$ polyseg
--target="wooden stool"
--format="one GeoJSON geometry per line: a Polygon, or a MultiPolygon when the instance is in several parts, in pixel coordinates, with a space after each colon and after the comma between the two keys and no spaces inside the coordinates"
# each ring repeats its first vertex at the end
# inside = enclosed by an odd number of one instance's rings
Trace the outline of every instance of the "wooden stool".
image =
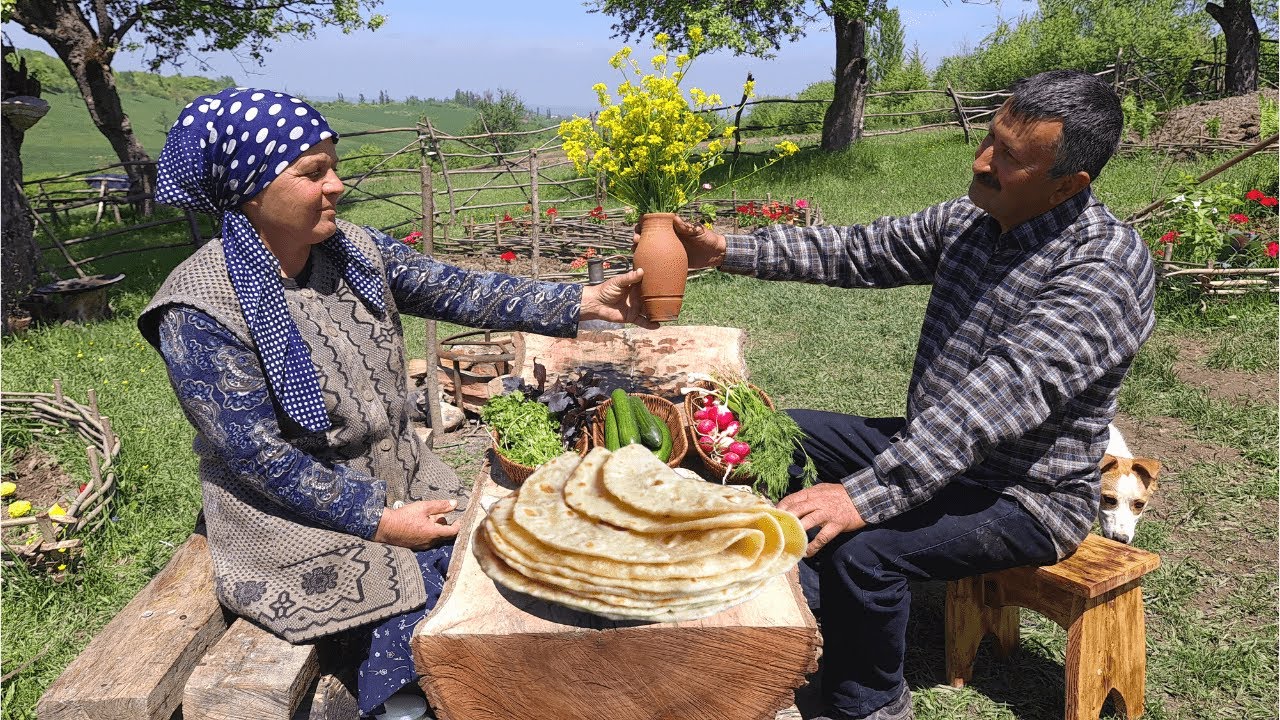
{"type": "Polygon", "coordinates": [[[1146,654],[1141,578],[1159,566],[1158,555],[1090,534],[1074,554],[1052,566],[1015,568],[948,582],[945,611],[946,676],[954,687],[961,687],[972,678],[973,666],[980,642],[988,633],[996,637],[998,656],[1007,657],[1019,642],[1019,606],[1033,610],[1061,625],[1068,633],[1065,662],[1065,720],[1097,720],[1107,697],[1113,691],[1118,695],[1116,708],[1131,720],[1144,713],[1146,654]]]}

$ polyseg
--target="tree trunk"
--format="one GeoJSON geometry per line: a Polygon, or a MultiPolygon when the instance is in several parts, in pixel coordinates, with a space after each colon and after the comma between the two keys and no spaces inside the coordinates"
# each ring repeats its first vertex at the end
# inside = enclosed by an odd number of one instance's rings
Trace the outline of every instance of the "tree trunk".
{"type": "Polygon", "coordinates": [[[1221,0],[1221,5],[1210,2],[1205,5],[1206,11],[1222,28],[1226,43],[1226,61],[1225,88],[1228,95],[1234,96],[1255,92],[1258,88],[1258,80],[1260,45],[1260,34],[1249,0],[1221,0]]]}
{"type": "MultiPolygon", "coordinates": [[[[9,318],[17,303],[34,288],[36,280],[38,250],[34,238],[30,208],[22,187],[23,172],[20,151],[24,132],[16,128],[6,118],[0,121],[0,153],[3,165],[0,169],[0,226],[2,237],[0,241],[0,333],[8,333],[9,318]]],[[[17,69],[10,67],[6,57],[3,61],[3,82],[5,95],[28,95],[38,97],[40,93],[39,82],[27,75],[24,62],[17,69]]]]}
{"type": "Polygon", "coordinates": [[[868,84],[866,51],[866,18],[851,19],[833,15],[836,40],[836,53],[834,98],[825,114],[822,135],[821,148],[826,151],[836,151],[848,148],[862,135],[862,124],[868,84]]]}
{"type": "Polygon", "coordinates": [[[13,19],[21,23],[25,30],[46,40],[64,63],[77,84],[94,124],[110,143],[130,179],[132,195],[147,194],[147,199],[135,202],[135,206],[145,215],[151,215],[155,183],[155,168],[148,154],[134,135],[130,121],[123,109],[111,65],[116,48],[105,48],[75,0],[18,0],[13,11],[13,19]]]}

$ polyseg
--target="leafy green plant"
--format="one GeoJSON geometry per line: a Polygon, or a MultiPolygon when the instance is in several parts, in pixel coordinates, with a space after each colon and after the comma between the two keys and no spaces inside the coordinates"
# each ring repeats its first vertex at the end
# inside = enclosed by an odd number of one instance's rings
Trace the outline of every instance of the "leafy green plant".
{"type": "Polygon", "coordinates": [[[1218,116],[1213,116],[1205,121],[1204,125],[1207,135],[1211,138],[1220,138],[1222,118],[1218,116]]]}
{"type": "Polygon", "coordinates": [[[1192,179],[1183,177],[1184,190],[1170,201],[1167,228],[1159,242],[1173,247],[1171,259],[1200,264],[1211,264],[1221,267],[1254,267],[1275,264],[1278,251],[1275,221],[1277,199],[1255,188],[1244,194],[1236,183],[1221,183],[1200,186],[1194,185],[1192,179]]]}
{"type": "Polygon", "coordinates": [[[1122,109],[1124,117],[1124,129],[1126,134],[1136,133],[1141,140],[1145,140],[1157,124],[1158,120],[1148,104],[1140,103],[1137,97],[1133,95],[1126,95],[1122,101],[1122,109]]]}
{"type": "Polygon", "coordinates": [[[1277,100],[1264,93],[1259,93],[1258,97],[1260,122],[1260,137],[1266,138],[1276,134],[1280,123],[1278,120],[1278,105],[1277,100]]]}

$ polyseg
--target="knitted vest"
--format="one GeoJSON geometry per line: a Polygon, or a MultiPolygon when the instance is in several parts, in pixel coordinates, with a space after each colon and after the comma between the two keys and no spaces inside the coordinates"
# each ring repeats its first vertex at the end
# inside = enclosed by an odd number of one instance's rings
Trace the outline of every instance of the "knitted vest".
{"type": "MultiPolygon", "coordinates": [[[[321,527],[271,501],[238,477],[199,432],[195,440],[217,595],[224,606],[296,644],[416,609],[426,601],[422,577],[413,552],[321,527]]],[[[329,466],[343,465],[387,482],[387,501],[452,498],[460,483],[452,470],[424,448],[409,422],[402,330],[394,299],[386,291],[386,314],[380,318],[370,311],[343,279],[341,267],[320,247],[313,251],[308,282],[284,290],[288,309],[311,355],[332,427],[323,433],[308,433],[276,409],[284,441],[329,466]]],[[[204,311],[250,348],[257,351],[228,277],[221,242],[209,242],[172,272],[138,320],[141,331],[159,349],[158,327],[167,306],[182,305],[204,311]]],[[[339,220],[343,233],[381,269],[381,253],[363,228],[339,220]]]]}

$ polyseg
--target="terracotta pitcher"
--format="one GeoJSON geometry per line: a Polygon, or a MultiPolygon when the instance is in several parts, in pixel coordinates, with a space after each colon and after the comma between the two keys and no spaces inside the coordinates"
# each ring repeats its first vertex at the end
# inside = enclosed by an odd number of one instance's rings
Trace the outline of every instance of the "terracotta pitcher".
{"type": "Polygon", "coordinates": [[[677,318],[682,304],[688,269],[688,259],[684,246],[675,233],[673,223],[676,217],[675,213],[648,213],[640,217],[640,237],[634,252],[634,266],[644,270],[641,289],[645,315],[651,320],[657,322],[673,321],[677,318]]]}

